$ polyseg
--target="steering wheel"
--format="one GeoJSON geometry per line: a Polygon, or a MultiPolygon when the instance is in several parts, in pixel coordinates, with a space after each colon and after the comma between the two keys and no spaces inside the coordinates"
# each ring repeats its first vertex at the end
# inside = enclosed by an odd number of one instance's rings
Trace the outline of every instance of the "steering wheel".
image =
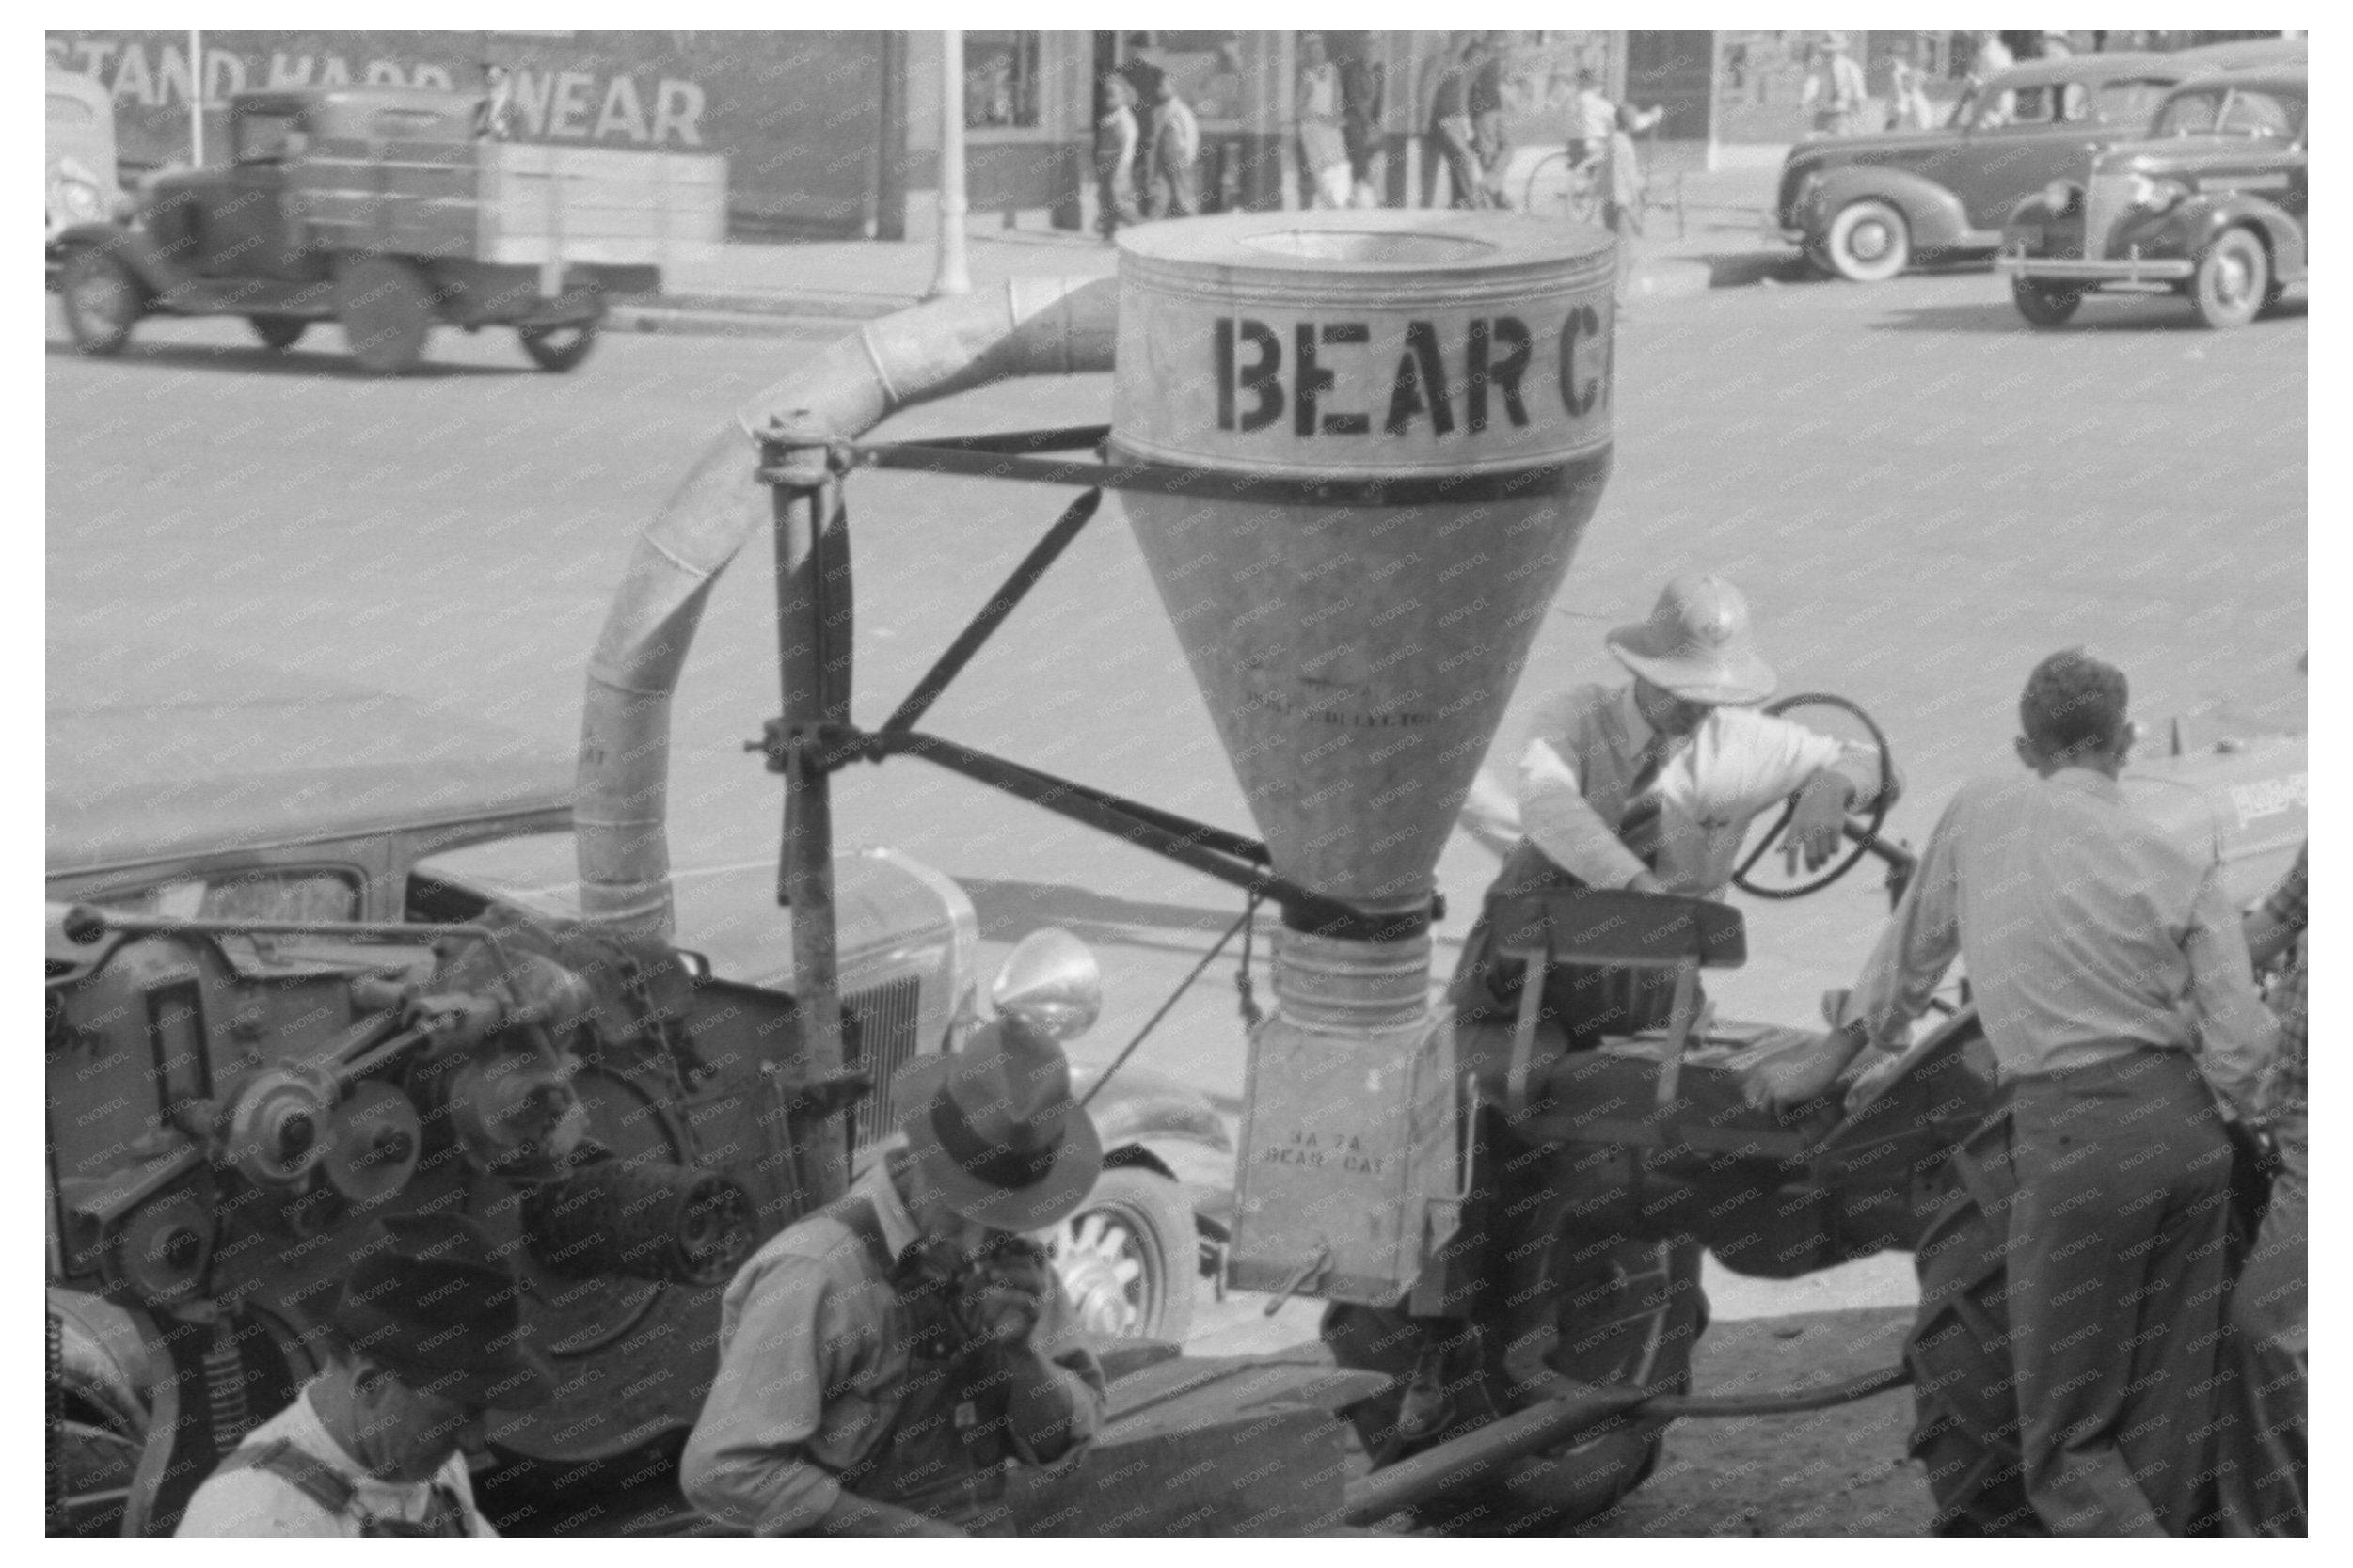
{"type": "MultiPolygon", "coordinates": [[[[1878,836],[1891,807],[1890,791],[1883,787],[1868,809],[1850,816],[1842,832],[1852,847],[1809,879],[1779,887],[1752,880],[1750,874],[1769,853],[1778,848],[1796,812],[1796,799],[1786,800],[1777,818],[1739,863],[1732,883],[1754,896],[1773,900],[1791,900],[1823,890],[1843,877],[1868,853],[1887,854],[1878,836]]],[[[1794,708],[1824,707],[1839,711],[1867,732],[1876,751],[1882,781],[1894,779],[1892,751],[1883,731],[1860,705],[1829,693],[1799,693],[1779,699],[1761,709],[1768,715],[1786,718],[1794,708]]]]}

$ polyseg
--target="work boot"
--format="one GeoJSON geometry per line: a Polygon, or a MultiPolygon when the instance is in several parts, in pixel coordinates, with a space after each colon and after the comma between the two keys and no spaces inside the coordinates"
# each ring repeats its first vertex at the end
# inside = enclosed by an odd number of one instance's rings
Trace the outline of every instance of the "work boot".
{"type": "Polygon", "coordinates": [[[1422,1346],[1401,1400],[1395,1425],[1400,1443],[1412,1444],[1427,1441],[1446,1430],[1453,1420],[1454,1402],[1445,1374],[1446,1344],[1432,1339],[1422,1346]]]}

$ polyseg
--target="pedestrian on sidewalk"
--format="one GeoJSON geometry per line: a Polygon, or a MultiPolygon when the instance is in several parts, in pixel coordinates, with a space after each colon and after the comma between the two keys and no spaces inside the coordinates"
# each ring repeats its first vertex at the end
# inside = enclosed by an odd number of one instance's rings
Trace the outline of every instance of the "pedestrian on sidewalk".
{"type": "Polygon", "coordinates": [[[1343,208],[1350,202],[1351,172],[1343,124],[1343,86],[1341,69],[1330,59],[1321,34],[1308,32],[1299,40],[1300,62],[1296,79],[1295,103],[1301,191],[1306,205],[1316,208],[1343,208]]]}
{"type": "Polygon", "coordinates": [[[1476,149],[1475,130],[1469,107],[1470,81],[1487,55],[1485,40],[1475,37],[1463,45],[1455,60],[1443,69],[1437,79],[1426,124],[1429,140],[1436,154],[1430,161],[1425,178],[1424,205],[1434,204],[1438,170],[1441,163],[1448,173],[1452,207],[1479,208],[1490,205],[1476,149]]]}
{"type": "Polygon", "coordinates": [[[1646,115],[1630,105],[1620,105],[1605,147],[1600,209],[1604,225],[1618,240],[1616,284],[1618,297],[1622,305],[1634,262],[1635,240],[1643,234],[1646,190],[1633,133],[1655,123],[1661,111],[1655,108],[1646,115]]]}
{"type": "Polygon", "coordinates": [[[1815,62],[1801,91],[1801,105],[1812,113],[1814,131],[1821,135],[1843,136],[1854,135],[1859,129],[1859,114],[1867,92],[1862,69],[1852,58],[1844,33],[1828,33],[1815,53],[1815,62]]]}
{"type": "Polygon", "coordinates": [[[1889,126],[1890,130],[1928,130],[1935,127],[1934,110],[1926,93],[1928,72],[1919,62],[1920,45],[1917,40],[1900,40],[1890,67],[1890,108],[1889,126]]]}
{"type": "MultiPolygon", "coordinates": [[[[1986,1337],[2014,1380],[2020,1463],[2006,1472],[1987,1454],[1971,1481],[1947,1475],[1940,1534],[2028,1526],[2057,1536],[2178,1536],[2214,1528],[2226,1443],[2234,1446],[2224,1347],[2233,1161],[2220,1107],[2252,1120],[2278,1035],[2254,989],[2244,937],[2211,853],[2196,855],[2131,807],[2116,782],[2133,742],[2123,673],[2072,648],[2038,664],[2020,697],[2018,754],[2033,776],[1964,783],[1932,832],[1911,883],[1842,1009],[1843,1022],[1815,1049],[1750,1069],[1750,1101],[1785,1109],[1825,1093],[1867,1045],[1898,1052],[1956,955],[1964,962],[1999,1081],[1995,1115],[1950,1156],[1957,1182],[1995,1232],[1988,1247],[2003,1271],[2008,1332],[1986,1337]]],[[[1923,1255],[1920,1329],[1931,1330],[1956,1294],[1986,1288],[1981,1278],[1942,1279],[1923,1255]]],[[[1924,1433],[1941,1421],[1942,1373],[1918,1371],[1928,1340],[1916,1332],[1911,1352],[1924,1433]]]]}
{"type": "Polygon", "coordinates": [[[1364,58],[1360,47],[1342,63],[1343,129],[1350,166],[1352,204],[1361,208],[1382,207],[1381,185],[1386,165],[1380,133],[1385,93],[1384,68],[1364,58]]]}
{"type": "Polygon", "coordinates": [[[1488,43],[1470,79],[1466,103],[1472,121],[1482,183],[1487,195],[1487,205],[1503,207],[1510,205],[1505,189],[1511,150],[1504,122],[1502,83],[1506,61],[1502,50],[1488,43]]]}
{"type": "Polygon", "coordinates": [[[1117,71],[1105,73],[1098,82],[1094,153],[1099,199],[1098,229],[1106,243],[1111,240],[1120,225],[1137,223],[1141,217],[1134,196],[1135,167],[1140,140],[1133,87],[1117,71]]]}
{"type": "Polygon", "coordinates": [[[1145,217],[1189,216],[1199,210],[1193,166],[1198,156],[1199,132],[1188,106],[1182,103],[1165,71],[1142,52],[1143,38],[1131,34],[1131,54],[1119,69],[1135,92],[1140,135],[1137,177],[1145,217]]]}

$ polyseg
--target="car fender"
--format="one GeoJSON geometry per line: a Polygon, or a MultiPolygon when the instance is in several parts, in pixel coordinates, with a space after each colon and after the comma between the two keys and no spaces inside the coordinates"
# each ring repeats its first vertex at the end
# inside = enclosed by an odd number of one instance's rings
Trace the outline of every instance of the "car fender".
{"type": "Polygon", "coordinates": [[[1969,229],[1960,199],[1943,185],[1911,171],[1883,166],[1855,165],[1824,172],[1812,198],[1813,219],[1807,226],[1820,244],[1836,214],[1854,200],[1873,198],[1892,202],[1905,216],[1916,254],[1958,245],[1969,229]]]}
{"type": "Polygon", "coordinates": [[[83,248],[95,248],[110,253],[128,267],[151,296],[160,296],[185,279],[180,269],[170,261],[143,231],[106,221],[93,221],[73,225],[60,231],[53,243],[60,257],[83,248]]]}
{"type": "Polygon", "coordinates": [[[2183,229],[2188,256],[2198,256],[2226,230],[2244,225],[2261,231],[2271,256],[2275,280],[2293,281],[2302,277],[2306,270],[2306,244],[2302,225],[2276,204],[2250,193],[2236,192],[2211,202],[2202,202],[2186,214],[2183,229]]]}
{"type": "Polygon", "coordinates": [[[1189,1142],[1226,1153],[1233,1148],[1222,1117],[1200,1091],[1159,1074],[1123,1069],[1105,1083],[1090,1072],[1075,1076],[1073,1091],[1083,1098],[1101,1081],[1103,1085],[1087,1105],[1105,1150],[1114,1153],[1124,1147],[1153,1141],[1189,1142]]]}

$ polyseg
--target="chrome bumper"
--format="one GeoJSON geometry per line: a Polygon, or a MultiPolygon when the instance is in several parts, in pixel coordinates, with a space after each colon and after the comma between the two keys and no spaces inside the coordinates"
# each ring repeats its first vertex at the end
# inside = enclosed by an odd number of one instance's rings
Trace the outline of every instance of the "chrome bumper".
{"type": "Polygon", "coordinates": [[[2012,248],[1999,253],[1995,261],[1995,272],[2011,277],[2084,282],[2115,282],[2132,284],[2180,281],[2190,277],[2195,273],[2195,262],[2185,259],[2143,259],[2136,255],[2123,260],[2087,260],[2031,257],[2012,248]]]}

